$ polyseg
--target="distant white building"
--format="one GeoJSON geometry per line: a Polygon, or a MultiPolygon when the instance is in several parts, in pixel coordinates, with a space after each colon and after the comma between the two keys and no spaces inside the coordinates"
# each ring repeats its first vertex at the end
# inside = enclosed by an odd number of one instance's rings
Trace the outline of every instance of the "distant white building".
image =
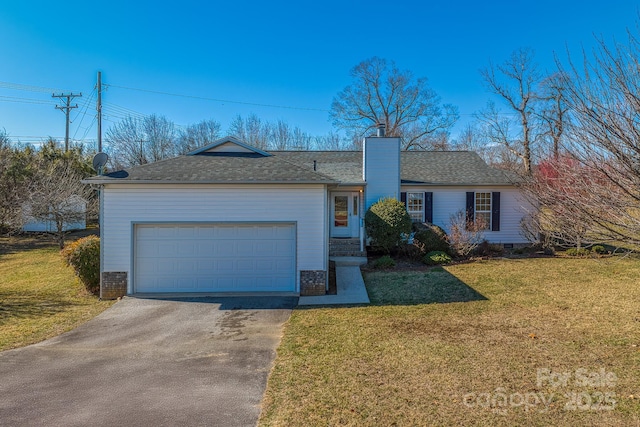
{"type": "MultiPolygon", "coordinates": [[[[80,230],[86,229],[86,218],[87,202],[81,196],[72,196],[67,201],[63,209],[72,213],[66,216],[70,220],[63,223],[63,231],[80,230]]],[[[27,204],[23,206],[23,218],[24,222],[23,231],[30,232],[57,232],[57,228],[55,219],[51,214],[51,219],[43,220],[34,218],[31,213],[31,206],[27,204]]]]}

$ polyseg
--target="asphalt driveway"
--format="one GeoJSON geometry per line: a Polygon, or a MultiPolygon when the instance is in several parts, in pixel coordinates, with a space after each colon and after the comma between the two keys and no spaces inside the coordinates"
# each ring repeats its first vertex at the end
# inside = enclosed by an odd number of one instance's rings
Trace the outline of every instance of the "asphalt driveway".
{"type": "Polygon", "coordinates": [[[297,298],[212,298],[172,300],[125,298],[91,321],[68,333],[32,346],[0,353],[0,425],[57,426],[117,426],[247,426],[256,424],[267,379],[281,336],[283,323],[288,319],[297,298]]]}

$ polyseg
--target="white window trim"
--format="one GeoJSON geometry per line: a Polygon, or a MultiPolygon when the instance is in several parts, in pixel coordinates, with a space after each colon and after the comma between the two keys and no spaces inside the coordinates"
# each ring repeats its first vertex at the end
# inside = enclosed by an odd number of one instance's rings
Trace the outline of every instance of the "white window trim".
{"type": "Polygon", "coordinates": [[[425,220],[424,216],[425,198],[425,192],[406,192],[406,201],[407,211],[411,217],[413,222],[424,222],[425,220]],[[419,195],[421,200],[421,210],[410,210],[410,205],[411,195],[419,195]],[[412,214],[419,214],[420,217],[419,221],[413,218],[412,214]]]}
{"type": "Polygon", "coordinates": [[[481,192],[475,192],[474,197],[474,221],[478,220],[478,213],[487,214],[488,220],[486,225],[484,231],[492,231],[492,209],[493,207],[492,192],[483,191],[481,192]],[[481,194],[489,194],[488,201],[488,210],[481,210],[477,209],[478,205],[478,196],[481,194]]]}

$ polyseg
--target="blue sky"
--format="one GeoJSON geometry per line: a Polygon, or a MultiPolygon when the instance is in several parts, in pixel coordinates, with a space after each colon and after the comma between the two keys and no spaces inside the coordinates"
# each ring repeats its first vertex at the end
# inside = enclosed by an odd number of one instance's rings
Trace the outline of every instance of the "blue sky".
{"type": "Polygon", "coordinates": [[[416,76],[425,77],[444,102],[458,105],[461,115],[453,137],[491,97],[483,86],[477,70],[492,62],[501,63],[515,48],[532,47],[542,70],[552,70],[554,53],[566,58],[566,49],[579,56],[581,47],[590,48],[596,35],[624,40],[626,28],[636,29],[639,5],[632,1],[519,1],[489,2],[467,1],[326,1],[322,2],[258,1],[113,1],[101,3],[71,0],[59,1],[3,1],[0,10],[0,124],[15,141],[36,142],[49,136],[64,137],[64,117],[45,88],[84,93],[72,115],[71,137],[95,140],[95,94],[92,95],[97,71],[102,71],[104,84],[113,85],[104,92],[105,112],[104,130],[130,111],[143,115],[160,114],[182,126],[205,119],[217,119],[226,128],[234,116],[254,113],[267,120],[282,119],[316,136],[332,130],[327,111],[335,94],[350,83],[349,70],[359,62],[374,55],[395,61],[399,68],[411,70],[416,76]],[[194,96],[235,102],[210,101],[142,92],[123,87],[194,96]],[[294,107],[276,108],[262,105],[294,107]]]}

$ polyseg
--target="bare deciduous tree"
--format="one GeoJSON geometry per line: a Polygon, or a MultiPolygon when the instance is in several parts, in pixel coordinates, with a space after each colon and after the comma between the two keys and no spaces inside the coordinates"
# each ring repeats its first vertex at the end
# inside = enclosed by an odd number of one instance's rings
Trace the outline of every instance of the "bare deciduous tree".
{"type": "Polygon", "coordinates": [[[525,197],[529,202],[530,211],[524,226],[529,238],[539,240],[542,245],[580,248],[596,243],[607,243],[599,231],[597,225],[599,221],[610,221],[612,218],[610,210],[602,210],[599,193],[603,191],[615,191],[599,172],[580,163],[572,157],[566,156],[553,156],[541,162],[532,177],[523,187],[525,197]]]}
{"type": "Polygon", "coordinates": [[[196,149],[207,145],[215,141],[221,137],[221,124],[215,120],[211,119],[209,120],[204,120],[189,126],[179,132],[178,143],[178,154],[185,154],[196,149]]]}
{"type": "Polygon", "coordinates": [[[460,210],[450,216],[449,225],[449,230],[447,234],[447,240],[456,253],[461,256],[467,256],[475,250],[483,240],[486,227],[486,222],[479,218],[468,218],[466,211],[460,210]]]}
{"type": "Polygon", "coordinates": [[[313,147],[316,150],[344,150],[350,148],[349,140],[343,137],[339,134],[332,131],[327,134],[315,137],[313,147]]]}
{"type": "Polygon", "coordinates": [[[415,78],[409,70],[399,70],[394,63],[377,57],[373,57],[360,63],[351,70],[353,82],[334,97],[331,107],[330,116],[336,126],[361,138],[373,129],[379,123],[386,123],[386,135],[401,137],[403,142],[403,149],[421,149],[429,136],[442,132],[448,132],[458,118],[457,108],[449,104],[442,104],[438,95],[428,86],[426,78],[415,78]]]}
{"type": "Polygon", "coordinates": [[[63,248],[68,226],[86,219],[86,211],[83,205],[93,200],[90,187],[81,183],[82,175],[69,162],[61,161],[59,162],[49,162],[41,165],[38,172],[34,177],[30,185],[29,198],[26,206],[28,215],[39,221],[46,222],[52,222],[55,226],[54,234],[61,250],[63,248]]]}
{"type": "Polygon", "coordinates": [[[556,159],[559,157],[563,139],[565,135],[565,129],[568,124],[568,106],[564,96],[565,86],[564,82],[568,76],[559,73],[555,73],[543,80],[540,85],[540,111],[536,114],[539,122],[541,137],[547,140],[545,146],[550,146],[551,155],[556,159]]]}
{"type": "Polygon", "coordinates": [[[532,149],[537,137],[533,128],[535,116],[535,104],[539,97],[537,93],[537,87],[543,79],[535,64],[533,50],[522,48],[514,52],[503,64],[497,65],[492,64],[480,71],[482,77],[489,91],[498,96],[508,106],[510,114],[515,114],[515,119],[502,113],[493,103],[489,103],[486,109],[478,114],[478,119],[484,126],[484,134],[489,143],[501,145],[522,162],[522,167],[525,174],[531,174],[532,166],[532,149]]]}
{"type": "Polygon", "coordinates": [[[232,121],[229,131],[230,134],[245,142],[261,149],[284,150],[308,150],[312,147],[313,138],[297,126],[292,126],[285,121],[280,119],[275,122],[271,122],[261,119],[254,114],[250,114],[246,119],[239,115],[232,121]]]}
{"type": "Polygon", "coordinates": [[[246,143],[260,149],[267,149],[268,147],[269,135],[271,131],[270,126],[262,121],[256,114],[250,114],[246,119],[239,115],[231,122],[229,129],[229,133],[246,143]]]}
{"type": "Polygon", "coordinates": [[[479,128],[476,124],[467,124],[467,126],[461,130],[457,137],[452,143],[452,148],[456,150],[463,150],[476,152],[488,164],[492,166],[499,166],[503,164],[504,158],[503,147],[493,144],[487,144],[479,128]]]}
{"type": "Polygon", "coordinates": [[[177,133],[174,124],[163,116],[152,115],[141,119],[128,117],[107,130],[105,140],[111,149],[112,162],[118,167],[144,164],[176,156],[178,152],[177,142],[177,133]]]}
{"type": "Polygon", "coordinates": [[[580,68],[572,64],[563,73],[564,96],[571,118],[567,135],[569,142],[569,150],[584,167],[599,175],[599,182],[590,189],[597,212],[602,213],[591,218],[592,231],[601,240],[620,242],[637,248],[640,243],[640,41],[630,32],[627,44],[617,43],[609,45],[601,39],[591,56],[584,55],[584,65],[580,68]]]}
{"type": "Polygon", "coordinates": [[[299,127],[295,126],[293,127],[283,120],[281,119],[274,123],[265,122],[265,127],[271,131],[268,137],[267,146],[272,149],[279,150],[305,150],[310,148],[311,142],[311,137],[303,131],[299,127]]]}

